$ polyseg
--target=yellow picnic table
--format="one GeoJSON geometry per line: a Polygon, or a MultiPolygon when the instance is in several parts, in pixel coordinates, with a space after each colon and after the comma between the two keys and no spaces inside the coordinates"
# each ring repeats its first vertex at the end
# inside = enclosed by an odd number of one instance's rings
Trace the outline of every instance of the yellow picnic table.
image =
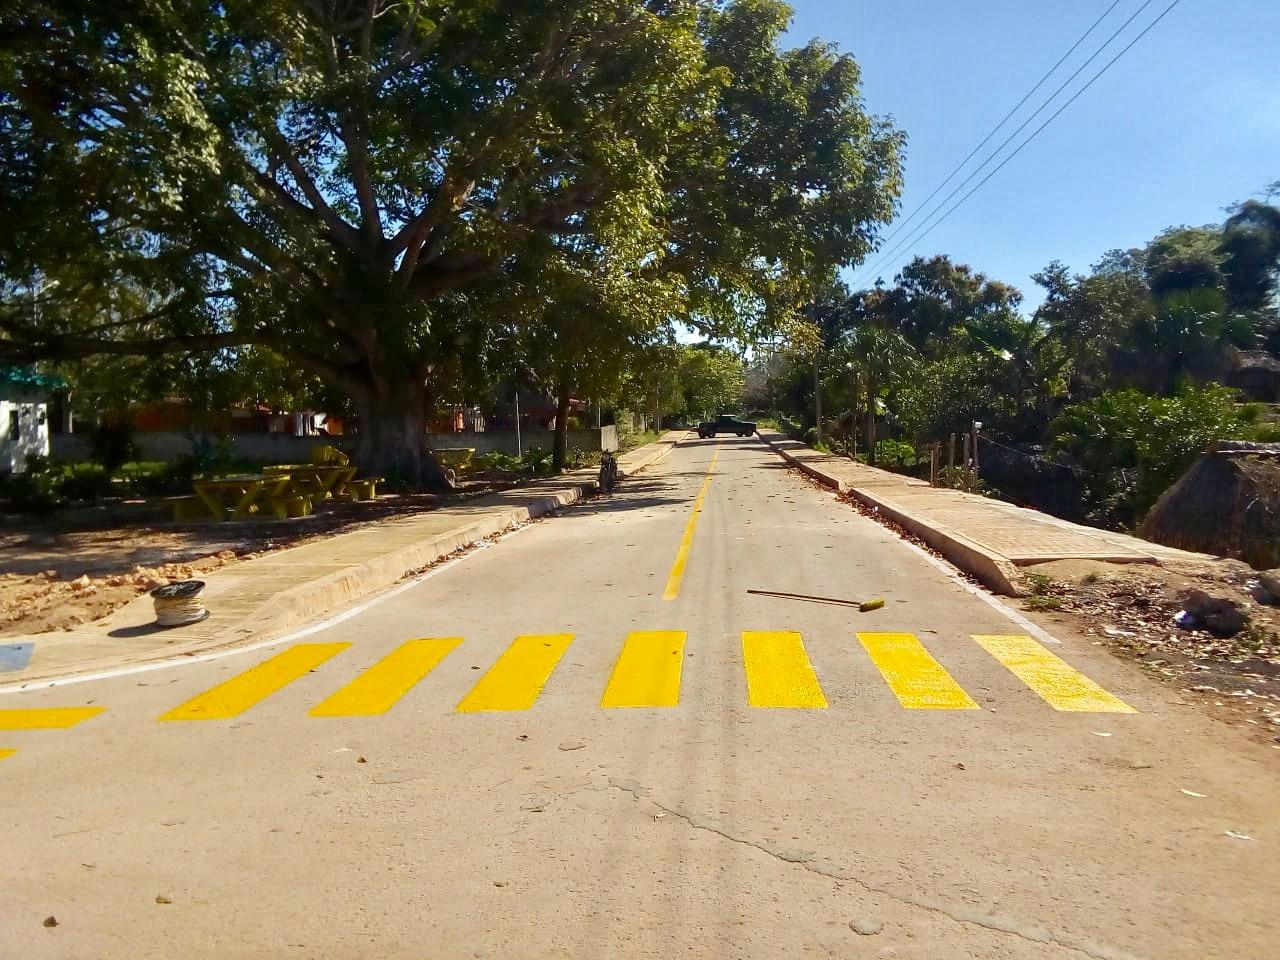
{"type": "Polygon", "coordinates": [[[282,496],[289,487],[289,476],[244,475],[194,481],[192,485],[195,493],[208,508],[213,517],[218,520],[248,519],[256,513],[258,508],[271,499],[282,496]]]}
{"type": "Polygon", "coordinates": [[[283,477],[290,489],[299,494],[309,496],[317,500],[334,498],[342,494],[347,484],[353,480],[358,468],[350,465],[330,464],[301,464],[299,465],[277,465],[265,467],[264,472],[272,476],[283,477]]]}

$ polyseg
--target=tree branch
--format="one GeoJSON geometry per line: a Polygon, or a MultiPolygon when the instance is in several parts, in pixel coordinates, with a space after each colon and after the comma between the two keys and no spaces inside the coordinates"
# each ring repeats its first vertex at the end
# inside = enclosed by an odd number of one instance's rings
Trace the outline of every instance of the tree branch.
{"type": "Polygon", "coordinates": [[[285,166],[303,193],[315,214],[319,216],[336,238],[350,249],[355,250],[357,246],[357,234],[354,228],[339,216],[328,204],[312,179],[290,147],[286,139],[274,124],[269,124],[270,130],[263,133],[272,151],[273,157],[285,166]]]}
{"type": "Polygon", "coordinates": [[[500,263],[499,259],[478,255],[465,255],[452,258],[442,258],[436,261],[430,270],[420,271],[414,276],[411,287],[413,292],[424,299],[430,299],[441,294],[461,287],[496,271],[500,263]]]}
{"type": "Polygon", "coordinates": [[[37,341],[0,340],[0,358],[11,363],[28,363],[44,360],[56,361],[77,360],[97,355],[158,356],[178,352],[207,352],[261,342],[261,334],[245,331],[226,333],[160,337],[146,340],[136,339],[119,340],[59,334],[45,335],[37,341]]]}

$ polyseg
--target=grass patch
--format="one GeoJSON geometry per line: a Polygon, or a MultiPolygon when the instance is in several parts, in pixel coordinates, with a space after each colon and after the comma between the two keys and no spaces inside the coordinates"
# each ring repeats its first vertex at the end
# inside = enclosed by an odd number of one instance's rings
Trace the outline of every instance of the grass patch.
{"type": "Polygon", "coordinates": [[[1025,578],[1033,596],[1044,596],[1050,593],[1055,582],[1051,577],[1041,574],[1027,574],[1025,578]]]}
{"type": "Polygon", "coordinates": [[[648,431],[628,434],[625,436],[619,436],[619,452],[626,452],[647,444],[655,442],[660,438],[660,434],[655,431],[648,431]]]}
{"type": "Polygon", "coordinates": [[[1061,597],[1045,595],[1032,595],[1024,599],[1024,607],[1029,610],[1038,611],[1050,611],[1061,610],[1063,601],[1061,597]]]}

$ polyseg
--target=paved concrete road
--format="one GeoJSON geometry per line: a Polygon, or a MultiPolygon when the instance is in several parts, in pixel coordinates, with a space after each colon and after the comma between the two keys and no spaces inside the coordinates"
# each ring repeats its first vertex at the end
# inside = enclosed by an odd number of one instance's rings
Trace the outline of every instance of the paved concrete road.
{"type": "Polygon", "coordinates": [[[1280,781],[1271,752],[1249,744],[1092,645],[1040,642],[886,531],[787,471],[754,440],[692,441],[613,496],[532,526],[335,625],[274,647],[108,679],[0,697],[0,746],[17,750],[0,763],[4,836],[0,957],[651,958],[897,957],[902,958],[1273,958],[1280,929],[1280,781]],[[748,594],[748,589],[887,601],[882,611],[748,594]]]}

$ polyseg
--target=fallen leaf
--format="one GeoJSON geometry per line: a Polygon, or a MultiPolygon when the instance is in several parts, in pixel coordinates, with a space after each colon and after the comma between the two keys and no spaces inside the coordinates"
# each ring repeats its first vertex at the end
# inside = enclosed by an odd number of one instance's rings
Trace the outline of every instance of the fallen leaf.
{"type": "Polygon", "coordinates": [[[1104,737],[1111,737],[1112,733],[1109,732],[1091,731],[1095,736],[1104,737]]]}
{"type": "Polygon", "coordinates": [[[154,898],[156,903],[162,905],[172,904],[173,901],[169,898],[162,895],[158,895],[154,898]]]}
{"type": "Polygon", "coordinates": [[[1207,795],[1193,791],[1185,789],[1181,789],[1181,793],[1187,796],[1197,798],[1203,798],[1207,795]]]}
{"type": "Polygon", "coordinates": [[[1254,838],[1232,830],[1227,830],[1224,834],[1230,837],[1243,840],[1253,840],[1254,838]]]}
{"type": "Polygon", "coordinates": [[[43,926],[47,928],[52,928],[58,926],[58,921],[54,916],[50,915],[44,919],[43,926]]]}

